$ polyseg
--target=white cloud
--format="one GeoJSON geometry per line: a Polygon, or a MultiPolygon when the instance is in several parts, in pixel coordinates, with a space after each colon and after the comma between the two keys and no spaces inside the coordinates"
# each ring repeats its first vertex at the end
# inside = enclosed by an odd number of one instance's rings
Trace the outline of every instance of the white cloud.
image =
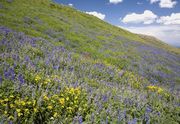
{"type": "Polygon", "coordinates": [[[123,2],[123,0],[109,0],[109,3],[116,4],[123,2]]]}
{"type": "Polygon", "coordinates": [[[134,33],[144,34],[154,36],[158,38],[166,43],[171,44],[171,45],[180,47],[180,26],[178,25],[173,25],[169,26],[165,25],[153,25],[155,26],[150,26],[134,27],[122,27],[134,33]]]}
{"type": "Polygon", "coordinates": [[[73,4],[71,3],[67,4],[72,7],[73,7],[73,4]]]}
{"type": "Polygon", "coordinates": [[[173,13],[169,16],[161,16],[157,21],[157,23],[160,23],[166,25],[180,25],[180,13],[173,13]]]}
{"type": "Polygon", "coordinates": [[[105,14],[99,13],[95,11],[91,12],[85,12],[88,14],[95,16],[100,19],[103,20],[105,19],[105,14]]]}
{"type": "Polygon", "coordinates": [[[140,2],[137,2],[137,5],[142,5],[144,3],[140,2]]]}
{"type": "Polygon", "coordinates": [[[148,10],[145,10],[144,13],[141,14],[133,13],[126,15],[122,20],[123,23],[137,23],[135,24],[139,23],[148,24],[152,24],[154,21],[155,23],[155,21],[157,17],[157,15],[155,15],[152,11],[148,10]]]}
{"type": "Polygon", "coordinates": [[[178,3],[176,1],[170,0],[161,0],[159,4],[160,7],[163,8],[172,8],[178,3]]]}
{"type": "Polygon", "coordinates": [[[151,5],[152,4],[160,1],[161,0],[150,0],[151,5]]]}
{"type": "Polygon", "coordinates": [[[159,6],[162,8],[173,8],[177,3],[177,1],[171,0],[150,0],[150,2],[151,4],[159,2],[159,6]]]}

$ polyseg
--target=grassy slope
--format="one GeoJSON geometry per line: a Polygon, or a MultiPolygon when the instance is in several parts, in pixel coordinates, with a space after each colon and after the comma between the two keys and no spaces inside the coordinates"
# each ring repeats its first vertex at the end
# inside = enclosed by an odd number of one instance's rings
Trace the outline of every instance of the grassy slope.
{"type": "MultiPolygon", "coordinates": [[[[138,51],[139,47],[144,45],[148,47],[154,47],[158,51],[166,52],[170,56],[174,56],[179,59],[179,50],[171,47],[158,41],[151,38],[146,37],[142,37],[111,25],[97,18],[83,13],[76,10],[72,8],[56,4],[45,0],[40,1],[36,1],[30,2],[21,0],[17,0],[12,3],[3,2],[3,6],[6,8],[0,10],[2,14],[2,18],[0,20],[1,25],[3,25],[15,30],[24,32],[28,35],[38,37],[42,37],[51,41],[57,45],[64,45],[67,49],[75,51],[78,53],[84,54],[89,56],[93,59],[99,59],[99,60],[116,66],[121,69],[127,69],[136,72],[141,68],[133,65],[132,60],[136,63],[140,63],[141,59],[143,62],[141,52],[138,51]]],[[[171,78],[174,80],[168,80],[168,82],[176,82],[178,74],[174,74],[174,70],[169,66],[171,73],[175,76],[171,78]]],[[[174,62],[164,62],[167,64],[172,63],[179,67],[178,59],[174,62]]],[[[157,57],[164,59],[159,61],[166,61],[166,57],[161,54],[157,57]]],[[[148,69],[143,69],[142,73],[146,73],[149,75],[148,69]]],[[[162,79],[166,77],[164,77],[160,76],[160,82],[166,82],[162,79]]],[[[157,70],[157,67],[153,66],[154,70],[157,70]]],[[[146,59],[145,65],[149,64],[146,59]]],[[[143,52],[148,52],[144,48],[143,52]]],[[[142,75],[139,71],[138,73],[142,75]]]]}
{"type": "MultiPolygon", "coordinates": [[[[118,122],[119,112],[118,108],[121,112],[126,111],[127,113],[126,117],[122,118],[123,123],[138,118],[138,122],[145,122],[144,116],[147,108],[150,108],[152,113],[148,116],[155,122],[163,123],[164,117],[169,121],[178,122],[177,113],[178,113],[177,106],[178,95],[174,96],[177,92],[166,89],[168,85],[175,84],[175,88],[179,85],[180,77],[179,69],[180,65],[180,56],[178,50],[151,38],[137,35],[111,25],[96,18],[78,11],[72,8],[52,3],[46,0],[15,0],[12,2],[7,2],[4,0],[0,2],[2,6],[0,10],[0,25],[16,31],[11,31],[7,36],[1,28],[1,59],[2,64],[0,74],[4,75],[4,70],[8,72],[9,66],[14,68],[14,64],[18,64],[18,67],[15,66],[16,73],[21,73],[25,78],[25,83],[20,91],[12,90],[11,85],[11,81],[6,79],[6,76],[1,76],[4,80],[0,94],[2,98],[9,95],[18,93],[23,98],[22,92],[31,99],[41,100],[43,92],[47,92],[47,88],[42,83],[40,89],[35,80],[38,74],[45,78],[54,75],[62,76],[61,84],[56,83],[49,87],[48,92],[49,96],[56,94],[58,87],[71,86],[78,85],[88,91],[88,99],[92,99],[92,102],[88,109],[85,107],[83,111],[78,110],[77,113],[70,114],[66,113],[59,119],[66,123],[71,122],[75,115],[81,114],[84,121],[91,122],[90,115],[95,114],[95,122],[105,121],[106,120],[118,122]],[[157,93],[158,88],[155,88],[155,92],[149,93],[146,87],[152,83],[156,83],[164,88],[162,94],[157,93]],[[29,67],[24,66],[24,60],[28,55],[32,62],[29,62],[29,67]],[[9,55],[15,56],[14,54],[19,56],[21,60],[13,60],[9,55]],[[13,41],[8,44],[2,45],[4,39],[8,41],[13,41]],[[37,42],[31,43],[32,37],[37,38],[37,42]],[[38,92],[37,96],[31,96],[34,92],[38,92]],[[157,116],[157,112],[163,113],[161,116],[157,116]],[[53,69],[60,65],[60,70],[53,69]],[[20,34],[15,32],[24,32],[26,34],[20,34]],[[66,49],[63,53],[62,46],[66,49]],[[108,101],[104,100],[107,95],[108,101]],[[120,94],[123,96],[118,100],[120,94]],[[142,103],[142,98],[146,99],[142,103]],[[22,40],[26,43],[21,44],[22,40]],[[62,119],[67,117],[69,120],[62,119]],[[47,61],[51,63],[47,65],[47,61]],[[101,109],[102,105],[105,109],[101,109]],[[92,95],[97,96],[92,98],[92,95]],[[11,92],[4,92],[8,90],[11,92]],[[138,106],[142,106],[140,109],[138,106]],[[111,111],[108,113],[104,112],[111,111]]],[[[47,122],[52,121],[48,118],[53,114],[47,110],[47,122]]],[[[35,121],[32,119],[37,119],[39,115],[34,116],[30,116],[30,121],[35,121]]],[[[48,106],[43,104],[38,105],[39,109],[48,106]]],[[[6,120],[6,116],[2,116],[0,119],[6,120]]],[[[12,82],[18,82],[19,78],[18,79],[12,82]]],[[[18,84],[13,84],[14,88],[18,84]]],[[[26,119],[26,116],[21,117],[26,119]]],[[[85,100],[82,102],[88,102],[85,100]]]]}

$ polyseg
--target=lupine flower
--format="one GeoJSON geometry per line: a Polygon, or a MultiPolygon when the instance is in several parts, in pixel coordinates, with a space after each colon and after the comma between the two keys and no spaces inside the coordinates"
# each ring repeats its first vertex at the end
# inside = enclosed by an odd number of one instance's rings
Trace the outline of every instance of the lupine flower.
{"type": "Polygon", "coordinates": [[[0,83],[2,83],[2,77],[0,75],[0,83]]]}
{"type": "Polygon", "coordinates": [[[128,122],[128,124],[137,124],[137,119],[135,117],[133,120],[128,122]]]}
{"type": "Polygon", "coordinates": [[[21,73],[20,75],[19,73],[18,78],[19,82],[20,80],[20,84],[24,84],[24,79],[21,73]]]}
{"type": "Polygon", "coordinates": [[[83,120],[81,115],[79,118],[79,124],[82,124],[83,120]]]}

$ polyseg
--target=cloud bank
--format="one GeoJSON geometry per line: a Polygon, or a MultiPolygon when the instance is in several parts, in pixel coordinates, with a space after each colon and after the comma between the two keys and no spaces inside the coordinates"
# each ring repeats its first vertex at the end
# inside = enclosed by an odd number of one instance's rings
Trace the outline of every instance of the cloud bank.
{"type": "Polygon", "coordinates": [[[159,6],[162,8],[173,8],[177,3],[177,1],[171,0],[150,0],[151,5],[152,4],[157,3],[159,3],[159,6]]]}
{"type": "Polygon", "coordinates": [[[179,47],[180,47],[180,25],[176,26],[178,25],[167,26],[169,25],[164,25],[158,26],[159,25],[155,26],[150,26],[134,27],[122,27],[134,33],[144,34],[154,36],[160,39],[166,43],[167,43],[174,46],[179,47]]]}
{"type": "Polygon", "coordinates": [[[109,3],[116,4],[123,2],[123,0],[109,0],[109,3]]]}
{"type": "Polygon", "coordinates": [[[90,12],[84,12],[90,15],[96,16],[98,18],[102,20],[106,19],[105,18],[105,14],[104,14],[94,11],[90,12]]]}
{"type": "Polygon", "coordinates": [[[148,10],[145,10],[144,13],[140,14],[134,13],[127,14],[122,20],[123,23],[137,23],[135,24],[139,23],[148,24],[152,24],[154,21],[155,23],[155,21],[157,17],[157,15],[155,15],[152,11],[148,10]]]}
{"type": "Polygon", "coordinates": [[[132,23],[137,24],[141,23],[146,24],[150,24],[154,23],[168,25],[180,25],[180,13],[172,13],[171,15],[167,16],[161,16],[159,17],[151,11],[149,10],[145,10],[142,14],[132,13],[128,14],[121,20],[122,22],[127,24],[128,23],[132,23]]]}
{"type": "Polygon", "coordinates": [[[180,13],[173,13],[169,16],[161,16],[157,21],[157,23],[160,23],[166,25],[180,25],[180,13]]]}

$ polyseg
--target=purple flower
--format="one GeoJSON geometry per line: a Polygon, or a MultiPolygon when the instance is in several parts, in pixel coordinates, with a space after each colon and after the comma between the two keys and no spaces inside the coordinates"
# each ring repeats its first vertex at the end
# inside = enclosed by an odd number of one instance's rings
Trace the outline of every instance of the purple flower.
{"type": "Polygon", "coordinates": [[[8,71],[4,71],[4,76],[7,80],[10,76],[10,73],[8,71]]]}
{"type": "Polygon", "coordinates": [[[13,124],[13,122],[11,121],[9,121],[9,124],[13,124]]]}
{"type": "Polygon", "coordinates": [[[21,73],[20,75],[19,73],[18,78],[19,82],[20,80],[20,84],[24,84],[24,79],[21,73]]]}
{"type": "Polygon", "coordinates": [[[137,123],[137,119],[135,117],[133,120],[128,122],[128,124],[136,124],[137,123]]]}
{"type": "Polygon", "coordinates": [[[4,71],[4,75],[6,79],[10,79],[10,77],[12,81],[13,80],[15,79],[15,73],[13,68],[11,68],[7,71],[8,70],[4,71]]]}
{"type": "Polygon", "coordinates": [[[59,65],[55,66],[52,67],[57,70],[59,69],[59,65]]]}
{"type": "Polygon", "coordinates": [[[103,95],[102,100],[104,102],[106,102],[108,99],[107,95],[103,95]]]}
{"type": "Polygon", "coordinates": [[[30,60],[29,56],[26,56],[25,59],[26,62],[29,62],[30,60]]]}
{"type": "Polygon", "coordinates": [[[81,115],[79,118],[79,124],[82,124],[83,120],[81,115]]]}
{"type": "Polygon", "coordinates": [[[2,77],[0,75],[0,84],[2,81],[2,77]]]}
{"type": "Polygon", "coordinates": [[[146,112],[149,113],[153,110],[149,107],[146,107],[146,112]]]}

